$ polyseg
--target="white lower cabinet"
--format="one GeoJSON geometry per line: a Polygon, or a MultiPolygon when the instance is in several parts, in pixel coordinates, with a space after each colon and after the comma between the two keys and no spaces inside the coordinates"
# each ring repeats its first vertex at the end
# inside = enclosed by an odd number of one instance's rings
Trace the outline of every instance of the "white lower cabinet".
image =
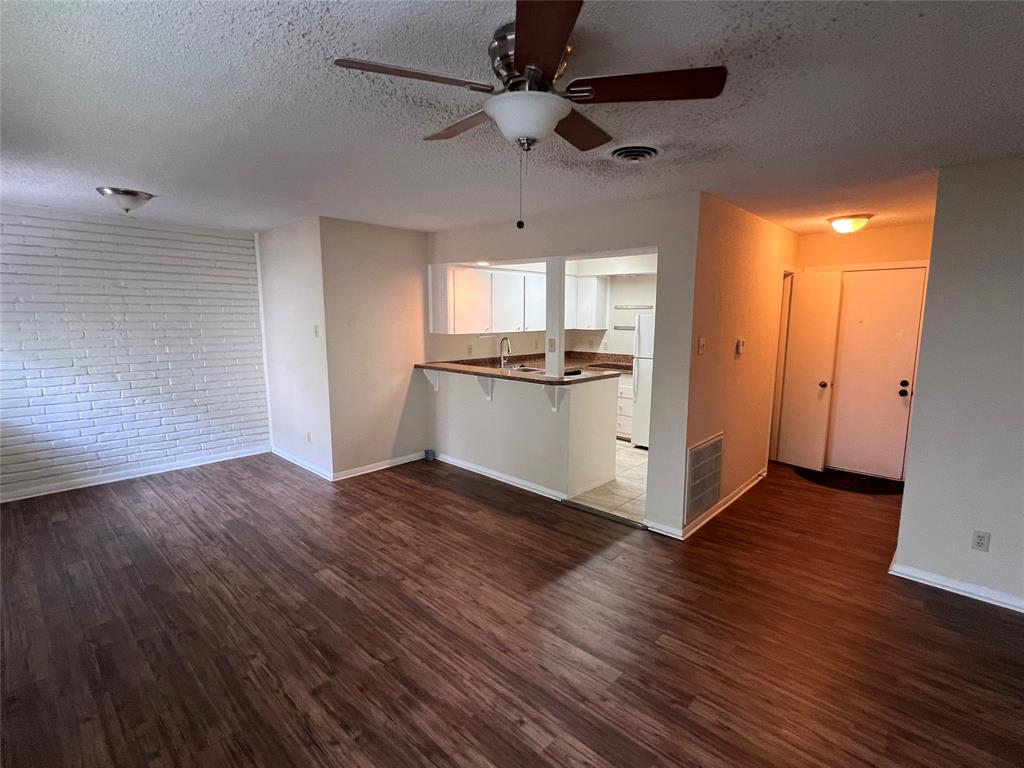
{"type": "Polygon", "coordinates": [[[617,436],[628,439],[632,438],[633,391],[633,378],[631,374],[622,374],[619,379],[618,388],[616,427],[617,436]]]}

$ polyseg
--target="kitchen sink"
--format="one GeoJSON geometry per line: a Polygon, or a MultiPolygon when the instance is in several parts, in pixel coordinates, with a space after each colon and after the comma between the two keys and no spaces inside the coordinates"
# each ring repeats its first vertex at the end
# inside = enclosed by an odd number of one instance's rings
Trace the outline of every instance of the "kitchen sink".
{"type": "Polygon", "coordinates": [[[522,365],[510,368],[517,372],[522,372],[526,373],[531,372],[543,372],[544,369],[534,368],[522,365]]]}

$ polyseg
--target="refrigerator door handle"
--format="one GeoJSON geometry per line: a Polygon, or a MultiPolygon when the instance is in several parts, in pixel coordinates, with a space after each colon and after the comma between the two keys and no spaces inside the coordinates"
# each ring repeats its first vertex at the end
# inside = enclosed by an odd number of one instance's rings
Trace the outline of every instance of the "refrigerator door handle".
{"type": "Polygon", "coordinates": [[[637,359],[634,355],[634,359],[632,365],[633,385],[632,389],[633,393],[633,400],[635,404],[637,397],[638,386],[637,388],[638,380],[638,374],[637,359]]]}
{"type": "Polygon", "coordinates": [[[633,352],[634,360],[637,356],[639,351],[639,337],[641,330],[640,316],[638,313],[635,317],[634,339],[633,352]]]}

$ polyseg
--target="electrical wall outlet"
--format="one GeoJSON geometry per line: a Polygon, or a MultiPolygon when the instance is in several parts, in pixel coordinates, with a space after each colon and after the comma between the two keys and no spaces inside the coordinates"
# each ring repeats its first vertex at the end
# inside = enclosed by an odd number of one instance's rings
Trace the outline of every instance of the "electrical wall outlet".
{"type": "Polygon", "coordinates": [[[319,338],[319,326],[318,324],[314,324],[313,328],[314,338],[319,338]]]}
{"type": "Polygon", "coordinates": [[[990,539],[991,535],[990,532],[975,530],[973,533],[971,547],[974,550],[985,552],[989,552],[990,539]]]}
{"type": "Polygon", "coordinates": [[[557,340],[554,338],[547,338],[547,351],[553,353],[557,351],[557,340]]]}
{"type": "Polygon", "coordinates": [[[466,354],[468,355],[472,355],[473,353],[473,348],[472,344],[467,344],[466,347],[466,354]]]}
{"type": "Polygon", "coordinates": [[[701,356],[706,353],[706,338],[700,335],[697,342],[697,355],[701,356]]]}

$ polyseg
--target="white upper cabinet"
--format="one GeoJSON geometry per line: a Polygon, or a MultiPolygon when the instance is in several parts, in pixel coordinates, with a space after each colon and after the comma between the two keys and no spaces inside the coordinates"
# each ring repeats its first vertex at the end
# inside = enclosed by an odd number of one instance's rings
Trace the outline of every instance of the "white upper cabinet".
{"type": "Polygon", "coordinates": [[[487,333],[491,331],[492,303],[492,273],[487,270],[467,268],[453,269],[452,291],[454,312],[453,332],[457,334],[487,333]]]}
{"type": "Polygon", "coordinates": [[[517,272],[494,270],[492,274],[491,294],[492,298],[491,319],[491,332],[518,332],[523,331],[524,321],[524,275],[517,272]]]}
{"type": "Polygon", "coordinates": [[[570,326],[568,322],[568,312],[566,327],[571,327],[579,329],[599,329],[603,330],[607,328],[607,311],[608,279],[604,277],[588,276],[574,279],[577,284],[576,325],[570,326]]]}
{"type": "Polygon", "coordinates": [[[536,273],[525,274],[525,296],[524,319],[524,331],[541,331],[546,329],[546,278],[544,274],[536,273]]]}
{"type": "Polygon", "coordinates": [[[564,325],[565,329],[575,329],[579,327],[577,324],[578,302],[578,278],[573,275],[565,275],[565,321],[564,325]]]}

